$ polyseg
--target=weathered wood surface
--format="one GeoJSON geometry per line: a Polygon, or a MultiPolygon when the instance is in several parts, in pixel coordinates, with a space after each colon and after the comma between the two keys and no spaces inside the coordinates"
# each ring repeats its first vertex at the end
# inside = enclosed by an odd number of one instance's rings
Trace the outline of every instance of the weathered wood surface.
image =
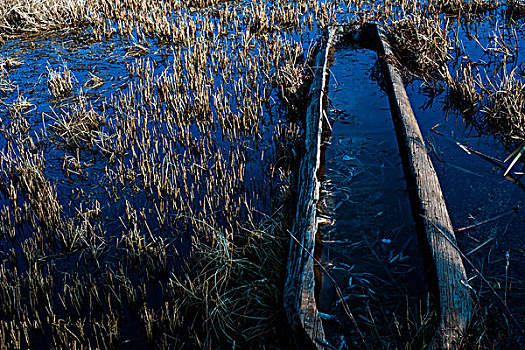
{"type": "Polygon", "coordinates": [[[318,177],[321,153],[321,139],[326,111],[327,95],[327,86],[329,78],[329,67],[334,41],[334,31],[330,30],[315,58],[312,69],[314,75],[309,94],[310,100],[307,109],[306,117],[305,150],[300,165],[298,181],[298,202],[291,235],[287,265],[287,275],[284,288],[284,304],[289,322],[293,330],[297,345],[302,348],[324,348],[325,336],[321,320],[318,312],[315,298],[314,257],[315,242],[318,228],[317,205],[319,198],[320,183],[318,177]]]}
{"type": "Polygon", "coordinates": [[[368,24],[363,29],[363,35],[368,37],[369,41],[376,42],[378,55],[383,58],[384,62],[390,105],[403,164],[405,176],[410,196],[413,214],[420,236],[420,241],[427,245],[433,260],[432,272],[437,280],[439,297],[439,328],[433,339],[432,348],[454,349],[459,346],[464,336],[469,323],[472,310],[471,299],[467,285],[467,277],[462,260],[457,248],[455,235],[437,176],[430,158],[409,100],[399,71],[395,64],[394,55],[383,30],[375,24],[368,24]]]}

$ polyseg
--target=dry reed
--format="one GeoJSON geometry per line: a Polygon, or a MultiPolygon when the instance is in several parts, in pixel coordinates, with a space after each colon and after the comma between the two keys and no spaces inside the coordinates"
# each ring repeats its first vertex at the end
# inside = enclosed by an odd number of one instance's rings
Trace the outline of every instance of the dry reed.
{"type": "MultiPolygon", "coordinates": [[[[0,251],[3,262],[0,273],[0,331],[0,347],[110,348],[136,345],[135,332],[151,347],[262,347],[280,342],[288,330],[281,329],[280,286],[290,211],[285,204],[291,202],[294,164],[300,154],[300,120],[283,118],[284,109],[289,116],[301,116],[301,102],[310,78],[305,50],[325,25],[335,23],[338,12],[344,12],[337,2],[295,1],[261,2],[104,0],[7,0],[0,3],[0,35],[4,38],[53,30],[67,32],[82,43],[111,38],[122,54],[115,63],[127,67],[127,76],[114,83],[104,72],[93,70],[82,87],[88,92],[73,96],[78,84],[69,68],[49,69],[47,82],[52,106],[34,118],[35,102],[18,93],[9,75],[22,65],[22,57],[0,58],[0,97],[10,118],[0,126],[1,137],[8,141],[0,154],[0,191],[5,201],[0,208],[0,251]]],[[[412,73],[427,80],[447,75],[443,68],[450,56],[446,22],[438,17],[427,17],[420,2],[386,3],[377,17],[392,25],[388,31],[401,61],[412,73]],[[413,13],[414,17],[398,18],[401,12],[413,13]]],[[[481,86],[472,70],[465,70],[445,80],[465,111],[480,111],[506,123],[522,123],[513,119],[521,96],[509,87],[519,85],[515,75],[484,89],[503,102],[484,103],[478,92],[481,86]]],[[[422,313],[407,320],[404,339],[428,328],[432,317],[422,313]]],[[[359,11],[363,3],[354,1],[357,18],[374,17],[373,13],[359,11]]]]}
{"type": "MultiPolygon", "coordinates": [[[[329,4],[280,2],[275,6],[253,2],[246,7],[222,1],[163,2],[127,1],[59,1],[51,2],[10,0],[0,3],[0,33],[5,37],[52,30],[72,33],[83,44],[117,35],[129,73],[124,88],[113,88],[102,98],[93,97],[113,81],[94,69],[76,96],[77,83],[69,67],[48,68],[47,83],[52,105],[35,120],[31,118],[35,106],[22,95],[8,104],[13,116],[0,132],[10,145],[2,150],[0,161],[0,188],[8,203],[0,209],[1,239],[12,247],[9,268],[0,271],[1,279],[13,277],[12,270],[21,272],[0,288],[0,347],[112,348],[136,342],[132,329],[139,323],[144,343],[163,348],[186,345],[195,348],[238,345],[263,347],[284,333],[276,327],[282,318],[280,288],[288,214],[282,207],[291,191],[285,184],[293,161],[283,159],[296,144],[300,135],[297,124],[274,115],[277,108],[294,108],[279,99],[288,95],[291,103],[300,99],[300,86],[305,82],[301,43],[290,37],[318,24],[332,23],[334,14],[329,4]],[[167,58],[167,64],[158,68],[159,57],[167,58]],[[260,174],[254,179],[253,166],[260,174]]],[[[1,71],[7,86],[9,70],[17,66],[4,60],[1,71]]]]}

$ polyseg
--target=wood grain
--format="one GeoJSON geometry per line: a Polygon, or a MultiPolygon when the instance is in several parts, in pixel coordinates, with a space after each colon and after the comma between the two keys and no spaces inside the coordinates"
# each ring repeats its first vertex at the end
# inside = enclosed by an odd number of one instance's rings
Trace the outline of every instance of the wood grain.
{"type": "Polygon", "coordinates": [[[468,287],[466,272],[457,245],[453,228],[437,175],[427,151],[426,146],[408,97],[399,71],[395,62],[395,57],[384,32],[379,26],[374,24],[367,29],[369,33],[376,32],[370,40],[376,41],[378,54],[383,60],[391,110],[397,137],[405,175],[411,201],[412,211],[421,242],[426,245],[423,250],[429,250],[432,260],[432,269],[431,273],[436,280],[439,297],[439,326],[432,343],[432,348],[454,349],[459,347],[468,327],[472,311],[472,302],[468,287]]]}
{"type": "Polygon", "coordinates": [[[317,205],[319,198],[320,182],[318,176],[321,154],[321,137],[323,130],[327,123],[324,123],[327,100],[327,88],[329,77],[329,67],[335,40],[334,31],[330,29],[317,54],[312,67],[314,76],[309,93],[309,102],[306,115],[305,150],[300,165],[298,180],[298,202],[291,235],[287,265],[287,274],[284,291],[284,304],[289,323],[294,331],[296,343],[302,348],[324,348],[325,336],[321,320],[317,308],[315,297],[314,259],[314,250],[318,227],[317,219],[317,205]]]}

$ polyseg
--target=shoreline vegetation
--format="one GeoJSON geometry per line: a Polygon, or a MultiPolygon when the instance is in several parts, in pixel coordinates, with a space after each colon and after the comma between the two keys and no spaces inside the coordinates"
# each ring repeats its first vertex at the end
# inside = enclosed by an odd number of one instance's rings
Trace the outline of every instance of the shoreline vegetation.
{"type": "MultiPolygon", "coordinates": [[[[0,348],[37,348],[100,349],[127,348],[289,348],[294,346],[282,303],[287,250],[297,194],[297,166],[303,150],[304,119],[314,46],[329,25],[377,21],[385,27],[406,82],[422,85],[430,96],[441,95],[445,111],[459,114],[483,132],[494,134],[512,151],[520,144],[512,159],[518,161],[525,138],[525,72],[517,57],[525,3],[518,0],[345,1],[279,0],[273,2],[202,0],[5,0],[0,2],[0,253],[0,348]],[[486,62],[499,62],[498,66],[484,66],[461,51],[459,27],[500,17],[491,38],[477,38],[486,62]],[[464,56],[458,66],[450,62],[464,56]]],[[[369,348],[426,345],[435,314],[407,315],[394,335],[379,335],[380,326],[366,322],[366,344],[369,348]]],[[[492,325],[486,309],[498,310],[499,305],[483,306],[479,303],[465,348],[486,348],[496,339],[514,346],[511,339],[522,331],[511,325],[492,325]]],[[[362,340],[341,338],[335,348],[357,348],[362,340]]]]}

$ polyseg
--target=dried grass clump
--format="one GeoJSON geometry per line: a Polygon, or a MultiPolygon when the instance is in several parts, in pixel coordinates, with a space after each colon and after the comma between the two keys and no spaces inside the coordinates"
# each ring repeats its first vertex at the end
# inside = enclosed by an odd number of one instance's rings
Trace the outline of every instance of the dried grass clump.
{"type": "Polygon", "coordinates": [[[15,59],[8,57],[0,57],[0,98],[1,98],[10,93],[15,91],[15,86],[11,82],[9,78],[9,70],[18,67],[21,62],[20,60],[15,59]]]}
{"type": "Polygon", "coordinates": [[[70,109],[52,117],[54,122],[49,128],[50,132],[55,136],[55,140],[61,144],[68,147],[89,147],[92,143],[99,135],[103,121],[102,117],[93,110],[92,106],[88,105],[82,98],[79,103],[69,107],[70,109]]]}
{"type": "Polygon", "coordinates": [[[447,86],[447,93],[445,97],[445,107],[449,110],[454,110],[465,116],[479,128],[484,131],[501,135],[506,139],[525,139],[525,82],[516,75],[516,68],[509,73],[504,70],[500,76],[482,78],[479,73],[474,73],[470,63],[457,72],[454,79],[448,72],[444,79],[447,86]]]}
{"type": "Polygon", "coordinates": [[[194,247],[195,255],[194,263],[187,270],[185,276],[179,277],[173,274],[170,284],[170,293],[177,297],[178,310],[185,310],[182,319],[200,327],[193,327],[196,339],[201,339],[200,347],[216,347],[220,344],[232,346],[234,344],[243,348],[259,348],[270,345],[275,342],[274,335],[282,320],[281,298],[282,264],[286,255],[284,233],[279,223],[271,220],[261,226],[244,230],[231,241],[228,234],[217,231],[213,244],[195,243],[194,247]]]}
{"type": "MultiPolygon", "coordinates": [[[[17,122],[19,118],[23,120],[22,115],[28,112],[28,109],[34,110],[34,104],[29,101],[26,97],[19,95],[16,100],[13,101],[8,107],[8,109],[12,118],[12,122],[17,122]]],[[[21,128],[20,132],[30,127],[29,122],[24,121],[24,125],[18,124],[21,128]]]]}
{"type": "Polygon", "coordinates": [[[299,55],[300,51],[298,47],[296,47],[296,56],[287,60],[277,73],[276,80],[276,84],[278,85],[284,104],[287,108],[290,117],[296,117],[304,114],[306,109],[308,89],[312,79],[312,75],[308,66],[308,63],[299,55]]]}
{"type": "Polygon", "coordinates": [[[455,73],[457,74],[453,78],[448,71],[444,74],[444,79],[448,89],[445,99],[445,107],[449,110],[454,110],[458,111],[467,117],[471,117],[478,113],[482,107],[483,100],[483,96],[480,91],[482,86],[481,79],[479,75],[474,76],[471,65],[467,65],[455,73]]]}
{"type": "Polygon", "coordinates": [[[0,33],[4,33],[11,34],[25,32],[37,32],[43,30],[66,28],[72,28],[86,25],[88,23],[92,23],[97,17],[90,7],[92,1],[86,0],[54,0],[50,1],[40,0],[3,0],[0,4],[0,33]]]}
{"type": "Polygon", "coordinates": [[[11,92],[12,92],[16,89],[15,88],[11,82],[10,83],[9,77],[6,71],[2,69],[0,69],[0,96],[2,95],[6,95],[11,92]]]}
{"type": "Polygon", "coordinates": [[[506,3],[506,14],[507,18],[512,19],[519,19],[525,16],[525,2],[522,0],[506,0],[505,5],[506,3]]]}
{"type": "Polygon", "coordinates": [[[393,49],[401,64],[405,67],[413,74],[425,80],[439,79],[444,72],[446,67],[446,63],[450,58],[448,51],[450,44],[446,26],[443,28],[439,19],[432,19],[419,16],[412,18],[403,19],[393,23],[389,27],[387,32],[393,49]]]}
{"type": "Polygon", "coordinates": [[[510,73],[499,76],[489,81],[488,86],[484,91],[487,101],[482,113],[487,124],[514,138],[525,139],[525,82],[517,77],[514,69],[510,73]]]}
{"type": "Polygon", "coordinates": [[[441,13],[445,13],[452,16],[459,16],[473,14],[478,14],[492,10],[498,8],[498,0],[433,0],[429,2],[429,8],[434,12],[441,13]]]}
{"type": "Polygon", "coordinates": [[[103,85],[104,83],[104,79],[101,78],[92,73],[89,73],[89,79],[85,82],[83,86],[85,89],[86,90],[95,89],[103,85]]]}
{"type": "Polygon", "coordinates": [[[469,62],[463,65],[461,69],[456,72],[456,76],[452,77],[447,71],[443,78],[447,88],[445,99],[445,107],[449,110],[457,111],[467,118],[483,131],[501,135],[506,139],[525,139],[525,82],[517,76],[516,67],[508,73],[505,67],[500,75],[482,77],[473,65],[474,63],[469,62]]]}
{"type": "Polygon", "coordinates": [[[74,87],[76,80],[73,75],[71,71],[64,62],[61,68],[55,69],[51,68],[51,66],[47,65],[48,74],[48,78],[47,82],[49,93],[56,99],[65,97],[70,96],[73,92],[74,87]]]}
{"type": "MultiPolygon", "coordinates": [[[[44,161],[40,154],[36,154],[32,152],[24,146],[17,150],[4,151],[1,155],[0,169],[1,183],[0,189],[7,199],[11,201],[14,208],[14,220],[19,223],[28,222],[35,235],[42,234],[49,238],[54,236],[55,230],[60,227],[62,208],[57,198],[57,192],[56,188],[47,178],[43,170],[44,161]]],[[[55,239],[50,239],[47,244],[52,244],[55,239]]],[[[45,254],[43,251],[39,254],[45,254]]]]}
{"type": "Polygon", "coordinates": [[[15,69],[23,65],[24,62],[20,59],[15,57],[0,57],[0,70],[5,70],[9,71],[10,70],[15,69]]]}

